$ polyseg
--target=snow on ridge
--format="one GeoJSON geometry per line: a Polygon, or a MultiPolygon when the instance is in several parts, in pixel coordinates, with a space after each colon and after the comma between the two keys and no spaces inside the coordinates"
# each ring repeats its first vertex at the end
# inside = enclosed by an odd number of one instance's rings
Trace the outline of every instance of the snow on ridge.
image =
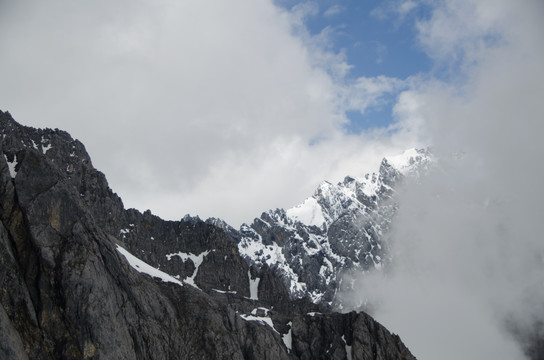
{"type": "Polygon", "coordinates": [[[346,176],[343,181],[335,184],[327,181],[321,182],[312,196],[305,199],[302,203],[286,210],[280,209],[270,210],[252,225],[243,224],[240,228],[241,237],[238,247],[241,255],[259,268],[265,264],[274,269],[288,287],[291,296],[295,298],[307,296],[315,303],[326,301],[324,297],[335,283],[337,272],[347,266],[362,267],[367,266],[382,269],[383,263],[382,256],[381,247],[379,243],[384,231],[388,229],[388,217],[395,213],[382,199],[389,200],[392,188],[399,177],[417,175],[424,171],[434,160],[429,150],[411,148],[399,155],[383,158],[383,166],[378,173],[368,173],[361,177],[346,176]],[[339,219],[362,229],[357,234],[335,228],[335,232],[331,233],[335,242],[351,240],[353,236],[361,237],[361,246],[349,244],[348,248],[349,254],[340,254],[336,247],[331,247],[328,230],[339,219]],[[317,255],[322,258],[308,287],[302,275],[308,259],[314,259],[317,255]],[[274,227],[281,227],[282,236],[288,237],[287,244],[280,247],[268,233],[274,234],[274,227]],[[289,250],[291,245],[298,250],[296,254],[284,251],[286,245],[289,250]],[[369,229],[363,228],[364,224],[371,224],[369,229]],[[362,247],[370,244],[370,250],[362,247]],[[267,240],[266,246],[263,242],[265,235],[267,240]],[[313,280],[318,280],[317,286],[313,280]]]}
{"type": "Polygon", "coordinates": [[[360,188],[365,195],[369,197],[376,196],[381,186],[380,182],[378,180],[378,175],[374,173],[372,175],[368,174],[367,173],[364,179],[357,179],[358,183],[360,184],[360,188]]]}
{"type": "Polygon", "coordinates": [[[327,227],[348,211],[362,207],[362,204],[357,199],[355,189],[350,184],[346,185],[341,183],[334,185],[328,182],[323,182],[316,191],[314,195],[318,202],[321,206],[323,215],[326,221],[327,227]]]}
{"type": "Polygon", "coordinates": [[[260,316],[248,315],[243,314],[239,316],[246,321],[255,321],[268,326],[275,332],[279,334],[279,333],[275,328],[273,322],[271,318],[267,316],[261,317],[260,316]]]}
{"type": "Polygon", "coordinates": [[[251,258],[259,267],[265,264],[272,266],[273,264],[285,262],[285,258],[282,252],[282,248],[274,242],[272,245],[265,245],[262,241],[261,236],[248,226],[246,231],[251,231],[252,235],[256,236],[255,240],[249,237],[243,237],[238,246],[240,254],[244,257],[251,258]]]}
{"type": "Polygon", "coordinates": [[[409,165],[410,165],[410,159],[411,159],[419,154],[415,148],[405,150],[402,154],[391,156],[389,156],[385,158],[390,165],[400,170],[401,169],[409,165]]]}
{"type": "Polygon", "coordinates": [[[429,156],[425,150],[419,150],[415,148],[412,148],[407,150],[402,154],[394,156],[389,156],[384,159],[394,168],[404,174],[408,173],[412,168],[415,165],[422,162],[422,159],[427,159],[429,156]]]}
{"type": "Polygon", "coordinates": [[[251,259],[252,262],[259,268],[265,264],[271,267],[275,267],[279,273],[288,278],[290,282],[289,291],[296,296],[304,294],[306,291],[306,284],[302,282],[299,282],[299,277],[290,266],[285,257],[282,251],[284,249],[274,242],[270,245],[265,245],[262,241],[261,236],[248,226],[246,225],[242,227],[246,233],[253,235],[255,239],[244,235],[238,245],[239,252],[242,257],[251,259]]]}
{"type": "Polygon", "coordinates": [[[120,253],[125,257],[131,267],[135,269],[139,272],[149,275],[153,278],[158,278],[165,282],[171,282],[183,286],[183,283],[177,279],[155,268],[150,265],[139,259],[123,248],[118,244],[116,244],[117,250],[120,253]]]}
{"type": "Polygon", "coordinates": [[[313,197],[308,197],[303,203],[296,206],[290,209],[286,210],[286,215],[294,221],[298,221],[305,225],[310,226],[314,226],[321,227],[325,221],[322,208],[318,201],[313,197]]]}

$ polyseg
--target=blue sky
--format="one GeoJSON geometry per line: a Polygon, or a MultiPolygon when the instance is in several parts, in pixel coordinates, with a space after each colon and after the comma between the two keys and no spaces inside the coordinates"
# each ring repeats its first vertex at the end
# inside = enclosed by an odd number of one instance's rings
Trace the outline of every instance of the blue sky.
{"type": "Polygon", "coordinates": [[[335,52],[345,51],[348,61],[353,67],[349,74],[353,77],[386,75],[391,77],[404,78],[420,72],[430,71],[431,62],[416,42],[417,35],[414,28],[415,20],[425,15],[423,6],[418,6],[410,11],[409,17],[400,18],[394,13],[390,13],[381,1],[317,1],[317,14],[313,16],[308,16],[306,24],[311,34],[316,35],[328,28],[331,32],[331,44],[335,52]]]}
{"type": "MultiPolygon", "coordinates": [[[[429,73],[432,69],[432,61],[417,41],[416,21],[429,18],[429,8],[423,4],[413,2],[401,13],[398,3],[383,1],[342,1],[321,0],[312,2],[278,1],[278,5],[291,11],[298,6],[305,6],[311,9],[305,19],[305,24],[312,37],[326,32],[332,52],[344,54],[346,61],[351,67],[347,76],[348,81],[361,77],[387,76],[393,78],[404,79],[422,73],[429,73]]],[[[389,126],[393,121],[392,109],[398,92],[386,94],[378,105],[367,108],[364,114],[356,110],[350,110],[345,112],[350,121],[343,126],[350,133],[358,133],[372,128],[389,126]]]]}

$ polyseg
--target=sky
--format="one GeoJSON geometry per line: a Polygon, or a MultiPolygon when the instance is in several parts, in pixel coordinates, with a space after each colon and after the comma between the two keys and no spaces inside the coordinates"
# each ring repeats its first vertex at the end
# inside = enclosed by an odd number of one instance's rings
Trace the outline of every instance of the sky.
{"type": "Polygon", "coordinates": [[[408,184],[399,196],[399,217],[389,239],[396,266],[387,274],[359,277],[361,293],[344,295],[369,298],[378,320],[400,336],[419,359],[523,359],[519,347],[508,330],[514,327],[526,332],[541,318],[544,250],[541,240],[544,196],[543,135],[544,63],[544,2],[537,0],[386,0],[382,1],[330,0],[304,1],[284,0],[178,1],[156,0],[52,0],[47,2],[0,0],[0,107],[24,125],[65,129],[85,144],[95,166],[106,174],[111,188],[121,196],[126,206],[147,210],[167,219],[179,219],[186,214],[220,217],[236,227],[273,207],[290,208],[310,196],[321,181],[340,181],[345,175],[360,176],[377,169],[382,157],[402,153],[406,148],[431,146],[441,166],[421,183],[408,184]]]}
{"type": "Polygon", "coordinates": [[[166,219],[180,219],[186,214],[222,218],[236,227],[252,220],[268,209],[292,207],[311,195],[321,180],[340,181],[345,175],[360,176],[376,170],[383,156],[401,153],[408,148],[428,144],[415,125],[400,121],[392,112],[400,93],[410,87],[411,78],[428,73],[432,62],[418,43],[415,19],[398,20],[393,3],[342,1],[303,2],[259,0],[211,1],[80,1],[56,0],[45,3],[25,1],[0,1],[0,44],[4,50],[0,62],[0,107],[24,125],[65,129],[85,144],[95,166],[106,174],[111,188],[121,196],[126,206],[151,211],[166,219]]]}

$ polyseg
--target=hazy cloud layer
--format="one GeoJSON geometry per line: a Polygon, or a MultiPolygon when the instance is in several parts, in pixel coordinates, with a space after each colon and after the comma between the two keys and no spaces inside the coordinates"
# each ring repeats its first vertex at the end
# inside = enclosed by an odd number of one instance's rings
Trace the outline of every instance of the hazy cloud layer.
{"type": "Polygon", "coordinates": [[[34,126],[63,128],[85,143],[97,167],[106,173],[113,189],[121,195],[126,205],[153,211],[166,218],[179,219],[186,213],[221,217],[234,224],[251,220],[267,208],[291,206],[310,194],[321,179],[336,181],[349,173],[357,175],[376,167],[384,153],[395,153],[418,142],[412,135],[396,131],[395,137],[382,137],[375,134],[345,135],[342,126],[346,121],[345,110],[365,111],[367,107],[377,105],[384,92],[398,91],[401,80],[385,78],[350,80],[346,77],[350,67],[343,54],[329,51],[327,29],[313,37],[305,30],[304,19],[318,11],[311,3],[295,6],[291,12],[281,10],[268,0],[206,1],[108,1],[78,2],[58,0],[41,3],[23,1],[3,2],[0,14],[0,44],[2,48],[0,97],[2,110],[9,110],[20,123],[34,126]]]}
{"type": "Polygon", "coordinates": [[[511,2],[507,1],[444,1],[433,8],[430,18],[419,23],[420,41],[437,61],[457,72],[453,82],[425,81],[401,95],[396,108],[397,116],[423,124],[430,132],[439,167],[419,183],[408,183],[400,193],[400,209],[390,239],[393,248],[394,262],[391,272],[358,277],[359,292],[346,294],[355,303],[366,298],[380,322],[399,334],[419,359],[523,359],[520,347],[508,329],[531,330],[535,323],[544,319],[544,244],[542,236],[544,168],[542,164],[544,124],[543,120],[544,78],[542,67],[544,60],[543,26],[544,4],[538,1],[511,2]]]}

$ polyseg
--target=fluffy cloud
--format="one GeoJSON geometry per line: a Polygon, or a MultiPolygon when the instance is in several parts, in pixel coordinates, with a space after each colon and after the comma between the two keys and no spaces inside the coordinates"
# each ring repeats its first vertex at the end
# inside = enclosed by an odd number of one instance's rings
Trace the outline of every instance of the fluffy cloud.
{"type": "MultiPolygon", "coordinates": [[[[0,17],[0,43],[3,49],[0,92],[2,109],[11,111],[18,121],[31,126],[63,128],[85,143],[97,167],[106,173],[113,189],[119,193],[127,205],[154,212],[171,219],[180,218],[186,213],[221,217],[234,224],[251,220],[269,207],[288,206],[310,194],[321,179],[339,180],[339,171],[362,172],[366,163],[377,164],[379,160],[369,143],[375,136],[368,133],[357,139],[343,134],[346,104],[363,111],[385,92],[393,89],[390,79],[368,80],[366,85],[345,80],[349,67],[343,54],[329,51],[327,32],[311,37],[305,29],[304,19],[316,11],[311,4],[297,6],[290,11],[281,10],[268,0],[206,1],[110,1],[76,2],[60,0],[41,4],[25,0],[4,4],[0,17]]],[[[399,136],[399,143],[380,139],[376,149],[385,149],[384,144],[394,144],[396,151],[413,144],[406,136],[399,136]]]]}
{"type": "Polygon", "coordinates": [[[418,184],[408,184],[400,194],[400,209],[390,240],[393,247],[394,263],[390,273],[359,277],[361,291],[350,295],[365,298],[374,306],[375,315],[394,332],[398,332],[418,357],[433,359],[523,359],[522,349],[515,339],[528,340],[528,334],[541,336],[537,329],[544,310],[544,245],[541,239],[544,170],[541,165],[543,124],[544,73],[540,70],[544,59],[544,44],[541,39],[544,5],[537,1],[514,3],[506,1],[444,1],[434,5],[429,18],[419,23],[420,41],[440,65],[454,70],[447,75],[448,81],[433,79],[418,79],[411,88],[401,95],[395,109],[397,117],[414,125],[420,124],[427,129],[440,162],[439,168],[418,184]]]}

